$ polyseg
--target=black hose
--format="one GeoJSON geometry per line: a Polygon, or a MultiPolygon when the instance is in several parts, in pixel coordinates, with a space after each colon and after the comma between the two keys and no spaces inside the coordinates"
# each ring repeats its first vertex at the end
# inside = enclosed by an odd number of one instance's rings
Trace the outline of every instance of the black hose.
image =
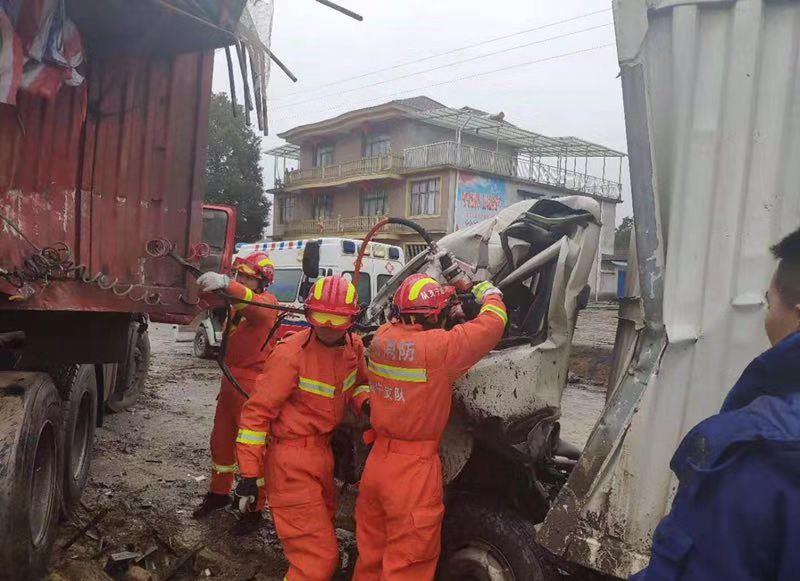
{"type": "Polygon", "coordinates": [[[248,401],[249,395],[241,386],[232,373],[229,367],[225,361],[225,357],[227,353],[228,340],[230,333],[232,314],[231,302],[227,299],[225,305],[227,315],[217,359],[217,362],[225,377],[238,392],[248,401]]]}
{"type": "Polygon", "coordinates": [[[432,252],[436,249],[435,243],[430,234],[420,225],[412,221],[402,218],[391,217],[387,219],[388,223],[402,225],[412,229],[418,233],[428,245],[432,252]]]}
{"type": "Polygon", "coordinates": [[[271,329],[262,345],[260,350],[264,351],[265,348],[285,319],[288,314],[285,313],[278,316],[276,321],[271,329]]]}
{"type": "MultiPolygon", "coordinates": [[[[388,219],[388,223],[402,225],[412,229],[418,233],[428,245],[432,254],[436,252],[437,248],[436,244],[431,236],[425,228],[414,222],[403,218],[398,218],[390,217],[388,219]]],[[[446,254],[440,257],[440,263],[443,273],[447,271],[454,266],[449,254],[446,254]]]]}

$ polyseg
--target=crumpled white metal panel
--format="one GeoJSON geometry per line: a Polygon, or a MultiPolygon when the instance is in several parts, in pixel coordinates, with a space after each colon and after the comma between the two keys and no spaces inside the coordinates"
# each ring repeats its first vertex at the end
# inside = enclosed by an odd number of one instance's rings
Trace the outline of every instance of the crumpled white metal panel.
{"type": "Polygon", "coordinates": [[[749,361],[768,346],[763,330],[764,292],[775,265],[767,248],[800,224],[800,3],[758,0],[716,1],[615,0],[614,9],[625,102],[639,253],[639,270],[648,327],[638,333],[638,354],[612,395],[577,467],[539,533],[541,543],[569,560],[624,578],[647,564],[653,529],[669,508],[676,484],[668,463],[681,438],[699,421],[717,411],[725,395],[749,361]],[[660,342],[645,339],[662,337],[663,356],[653,359],[651,350],[660,342]],[[642,252],[642,243],[655,242],[655,251],[642,252]]]}

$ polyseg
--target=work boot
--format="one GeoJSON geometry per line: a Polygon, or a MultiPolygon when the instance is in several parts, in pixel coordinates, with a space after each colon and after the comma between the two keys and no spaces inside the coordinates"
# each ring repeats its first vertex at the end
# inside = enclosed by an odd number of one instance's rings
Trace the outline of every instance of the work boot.
{"type": "Polygon", "coordinates": [[[202,502],[193,512],[193,518],[196,519],[204,518],[213,512],[226,508],[231,504],[231,499],[230,495],[217,494],[209,492],[204,497],[202,502]]]}
{"type": "Polygon", "coordinates": [[[235,536],[245,536],[251,534],[261,528],[265,524],[265,520],[262,515],[261,511],[249,512],[242,515],[232,529],[231,534],[235,536]]]}

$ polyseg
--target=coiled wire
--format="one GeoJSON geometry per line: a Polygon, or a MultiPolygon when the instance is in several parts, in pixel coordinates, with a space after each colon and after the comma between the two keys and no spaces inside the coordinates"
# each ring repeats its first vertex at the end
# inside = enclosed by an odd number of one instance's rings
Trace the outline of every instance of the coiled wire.
{"type": "Polygon", "coordinates": [[[76,280],[88,284],[94,284],[103,290],[112,292],[117,296],[136,302],[143,302],[150,306],[162,304],[161,293],[147,290],[144,285],[120,282],[119,278],[113,278],[101,272],[92,275],[87,266],[75,262],[73,252],[65,242],[58,242],[51,246],[46,246],[40,249],[24,260],[22,264],[11,271],[0,270],[0,276],[21,292],[33,283],[46,285],[53,280],[76,280]]]}

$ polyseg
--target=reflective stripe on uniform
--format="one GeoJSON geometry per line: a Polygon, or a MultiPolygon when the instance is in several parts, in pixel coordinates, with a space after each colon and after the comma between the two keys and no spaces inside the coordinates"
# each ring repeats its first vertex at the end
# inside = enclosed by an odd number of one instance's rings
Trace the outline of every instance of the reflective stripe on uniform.
{"type": "Polygon", "coordinates": [[[258,262],[258,266],[261,267],[270,266],[274,266],[272,262],[269,258],[265,258],[258,262]]]}
{"type": "Polygon", "coordinates": [[[299,382],[299,388],[304,391],[327,398],[334,398],[336,389],[335,386],[319,381],[308,378],[300,377],[299,382]]]}
{"type": "Polygon", "coordinates": [[[369,369],[378,376],[399,381],[418,383],[423,383],[427,381],[427,376],[425,368],[407,368],[391,366],[370,361],[369,365],[369,369]]]}
{"type": "Polygon", "coordinates": [[[495,305],[489,304],[485,304],[480,310],[480,314],[487,312],[492,313],[496,315],[502,320],[505,325],[509,321],[507,315],[504,309],[495,305]]]}
{"type": "Polygon", "coordinates": [[[221,474],[234,473],[238,472],[238,464],[226,465],[221,465],[217,464],[212,461],[212,470],[217,473],[221,474]]]}
{"type": "Polygon", "coordinates": [[[369,385],[361,385],[357,387],[356,388],[354,392],[353,397],[357,397],[362,394],[368,394],[371,392],[370,387],[369,385]]]}
{"type": "Polygon", "coordinates": [[[243,429],[240,429],[237,437],[236,442],[248,445],[265,445],[267,433],[243,429]]]}
{"type": "Polygon", "coordinates": [[[345,379],[343,383],[343,391],[347,391],[352,388],[355,383],[356,379],[356,375],[357,371],[355,370],[349,374],[345,379]]]}
{"type": "MultiPolygon", "coordinates": [[[[244,301],[252,301],[253,297],[253,292],[250,288],[245,288],[245,292],[244,301]]],[[[247,307],[249,304],[241,302],[242,303],[237,303],[234,307],[235,310],[241,310],[247,307]]]]}
{"type": "Polygon", "coordinates": [[[257,479],[256,483],[258,487],[264,487],[265,485],[265,480],[263,477],[257,479]]]}

